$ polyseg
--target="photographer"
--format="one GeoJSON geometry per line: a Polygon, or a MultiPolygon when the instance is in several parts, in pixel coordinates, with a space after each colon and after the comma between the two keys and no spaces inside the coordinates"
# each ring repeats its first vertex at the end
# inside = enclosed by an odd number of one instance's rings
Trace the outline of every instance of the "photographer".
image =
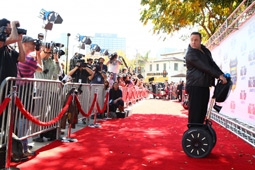
{"type": "Polygon", "coordinates": [[[89,67],[92,71],[93,67],[93,59],[92,58],[88,58],[87,61],[87,67],[89,67]]]}
{"type": "Polygon", "coordinates": [[[118,72],[119,74],[120,65],[122,65],[122,63],[119,59],[117,54],[116,52],[112,54],[111,53],[109,60],[106,64],[109,68],[109,69],[108,71],[112,73],[113,73],[113,80],[116,81],[117,77],[118,72]]]}
{"type": "Polygon", "coordinates": [[[85,63],[83,59],[81,59],[77,61],[76,66],[67,74],[72,77],[74,82],[83,83],[89,83],[89,79],[93,78],[92,77],[93,71],[89,68],[87,63],[85,63]]]}
{"type": "Polygon", "coordinates": [[[76,65],[77,61],[81,59],[83,56],[77,52],[76,52],[72,58],[71,57],[70,63],[70,67],[69,71],[70,71],[76,67],[76,65]]]}
{"type": "MultiPolygon", "coordinates": [[[[23,36],[22,41],[23,48],[25,52],[26,56],[25,63],[19,62],[17,66],[18,68],[18,77],[23,78],[34,78],[34,74],[37,70],[37,72],[42,72],[43,69],[42,66],[40,54],[41,50],[35,51],[35,41],[36,40],[31,37],[27,36],[23,36]],[[35,52],[34,56],[33,52],[35,52]]],[[[24,104],[25,104],[24,107],[28,110],[29,106],[33,104],[32,100],[31,100],[34,88],[28,87],[32,85],[31,84],[17,81],[17,85],[19,89],[19,94],[22,98],[21,99],[24,104]],[[26,89],[27,89],[27,93],[23,94],[21,93],[26,89]],[[29,93],[29,89],[31,90],[29,93]]],[[[19,118],[18,125],[18,129],[20,132],[21,136],[18,137],[22,137],[22,131],[25,129],[29,129],[27,122],[28,120],[22,116],[19,118]]],[[[28,146],[28,142],[27,138],[23,140],[22,141],[24,153],[24,156],[31,156],[35,154],[35,153],[29,150],[28,146]]],[[[31,110],[33,113],[33,108],[31,110]]]]}
{"type": "Polygon", "coordinates": [[[40,56],[41,54],[41,56],[44,69],[43,72],[36,72],[35,74],[35,78],[40,79],[58,80],[58,73],[59,75],[61,68],[58,59],[58,52],[52,49],[53,48],[51,44],[49,43],[47,43],[41,47],[42,49],[40,56]],[[52,56],[53,54],[53,58],[52,56]]]}
{"type": "MultiPolygon", "coordinates": [[[[59,51],[55,50],[54,49],[54,44],[52,43],[44,43],[41,47],[42,50],[40,54],[42,59],[43,66],[44,68],[42,72],[35,72],[35,78],[39,79],[58,80],[58,76],[60,72],[61,68],[58,59],[59,55],[59,51]]],[[[53,129],[53,130],[40,134],[40,137],[33,139],[33,141],[40,142],[44,142],[43,137],[45,137],[49,139],[50,140],[54,140],[56,137],[56,129],[53,129]]],[[[42,112],[46,113],[47,108],[49,108],[50,107],[49,100],[45,99],[43,99],[44,107],[40,106],[39,102],[37,107],[36,105],[35,108],[39,108],[43,109],[42,112]]],[[[37,86],[37,92],[44,94],[45,94],[49,93],[46,91],[48,91],[47,87],[43,86],[43,83],[38,83],[37,86]]],[[[50,116],[52,115],[47,115],[50,116]]]]}
{"type": "Polygon", "coordinates": [[[0,83],[7,77],[16,77],[17,75],[17,65],[16,67],[17,62],[25,62],[25,53],[23,49],[21,41],[22,39],[22,34],[18,34],[17,27],[18,24],[19,26],[19,21],[13,21],[11,22],[5,18],[0,20],[0,83]],[[8,45],[17,42],[18,46],[18,52],[8,45]]]}
{"type": "Polygon", "coordinates": [[[100,57],[98,63],[95,63],[94,66],[93,71],[94,71],[92,75],[91,84],[104,84],[105,80],[107,80],[107,76],[106,74],[108,70],[108,69],[107,65],[103,64],[105,60],[104,59],[103,57],[100,57]]]}
{"type": "MultiPolygon", "coordinates": [[[[25,62],[25,53],[23,49],[21,41],[22,39],[22,34],[17,30],[17,26],[20,26],[19,21],[14,21],[10,22],[10,21],[4,18],[0,20],[0,82],[1,84],[3,80],[8,77],[17,77],[17,63],[20,62],[25,62]],[[19,52],[18,52],[10,46],[9,45],[13,43],[17,43],[19,52]]],[[[0,133],[3,134],[3,139],[5,138],[6,132],[6,128],[8,125],[7,120],[7,116],[6,116],[8,111],[7,110],[2,114],[0,116],[0,133]]],[[[2,146],[0,146],[0,152],[6,153],[6,148],[2,146]]],[[[2,90],[5,91],[6,89],[9,93],[11,86],[6,87],[5,85],[2,90]]],[[[0,99],[1,103],[5,97],[4,92],[0,99]]],[[[1,163],[0,164],[0,168],[5,167],[3,166],[6,166],[1,163]]]]}

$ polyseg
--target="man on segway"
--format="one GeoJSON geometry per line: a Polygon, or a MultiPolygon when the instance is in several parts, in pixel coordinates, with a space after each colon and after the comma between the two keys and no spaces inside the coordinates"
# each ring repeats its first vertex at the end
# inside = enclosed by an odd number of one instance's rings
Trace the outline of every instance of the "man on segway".
{"type": "Polygon", "coordinates": [[[193,32],[191,34],[189,47],[185,57],[186,61],[187,72],[186,77],[186,90],[189,96],[189,106],[188,123],[203,123],[205,119],[206,114],[210,95],[209,87],[215,85],[215,78],[222,80],[222,84],[226,84],[227,82],[226,78],[225,78],[223,73],[213,60],[211,53],[205,46],[201,44],[201,34],[198,32],[193,32]]]}
{"type": "Polygon", "coordinates": [[[211,127],[211,125],[204,125],[206,115],[210,96],[210,91],[209,87],[215,86],[215,79],[219,79],[222,84],[226,84],[228,82],[224,75],[224,74],[214,61],[211,54],[210,50],[200,43],[202,39],[200,32],[193,32],[190,37],[190,41],[187,52],[185,57],[187,70],[186,79],[186,91],[188,95],[188,126],[189,130],[184,133],[182,142],[183,148],[186,154],[192,157],[199,158],[204,157],[211,152],[213,146],[209,146],[215,144],[216,139],[216,135],[214,131],[211,127]],[[189,139],[190,136],[196,136],[197,139],[193,139],[189,139]],[[204,136],[203,142],[199,137],[204,136]],[[204,145],[202,144],[204,141],[204,145]]]}

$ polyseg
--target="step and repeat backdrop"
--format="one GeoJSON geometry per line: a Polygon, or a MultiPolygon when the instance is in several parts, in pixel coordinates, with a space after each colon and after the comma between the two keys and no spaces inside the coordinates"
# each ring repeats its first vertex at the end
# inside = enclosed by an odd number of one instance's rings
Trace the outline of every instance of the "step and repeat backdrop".
{"type": "Polygon", "coordinates": [[[212,54],[215,61],[221,68],[225,73],[230,73],[232,78],[233,84],[230,94],[228,98],[224,103],[219,104],[223,106],[220,113],[248,124],[255,126],[255,15],[247,21],[232,33],[222,42],[219,45],[212,49],[212,54]]]}

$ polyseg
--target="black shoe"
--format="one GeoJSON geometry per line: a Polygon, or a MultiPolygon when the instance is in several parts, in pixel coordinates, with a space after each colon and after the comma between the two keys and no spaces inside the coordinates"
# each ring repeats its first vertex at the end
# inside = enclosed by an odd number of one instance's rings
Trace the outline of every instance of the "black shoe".
{"type": "Polygon", "coordinates": [[[52,141],[56,140],[56,138],[48,138],[48,141],[52,141]]]}
{"type": "Polygon", "coordinates": [[[29,160],[28,159],[28,157],[23,155],[22,157],[18,157],[13,155],[11,158],[11,162],[21,162],[29,160]]]}
{"type": "Polygon", "coordinates": [[[83,124],[86,124],[86,120],[88,119],[84,118],[82,120],[83,124]]]}
{"type": "Polygon", "coordinates": [[[43,138],[38,137],[38,138],[33,139],[33,141],[38,142],[44,142],[43,138]]]}

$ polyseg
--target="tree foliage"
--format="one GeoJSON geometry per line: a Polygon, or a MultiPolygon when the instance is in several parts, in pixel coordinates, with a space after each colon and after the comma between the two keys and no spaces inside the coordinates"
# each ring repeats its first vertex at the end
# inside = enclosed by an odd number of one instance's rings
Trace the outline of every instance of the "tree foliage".
{"type": "Polygon", "coordinates": [[[159,34],[161,33],[169,35],[184,28],[190,27],[198,25],[201,32],[206,39],[208,39],[235,9],[243,0],[189,0],[141,0],[141,7],[142,5],[140,21],[145,25],[149,23],[149,22],[153,24],[153,34],[159,34]]]}

